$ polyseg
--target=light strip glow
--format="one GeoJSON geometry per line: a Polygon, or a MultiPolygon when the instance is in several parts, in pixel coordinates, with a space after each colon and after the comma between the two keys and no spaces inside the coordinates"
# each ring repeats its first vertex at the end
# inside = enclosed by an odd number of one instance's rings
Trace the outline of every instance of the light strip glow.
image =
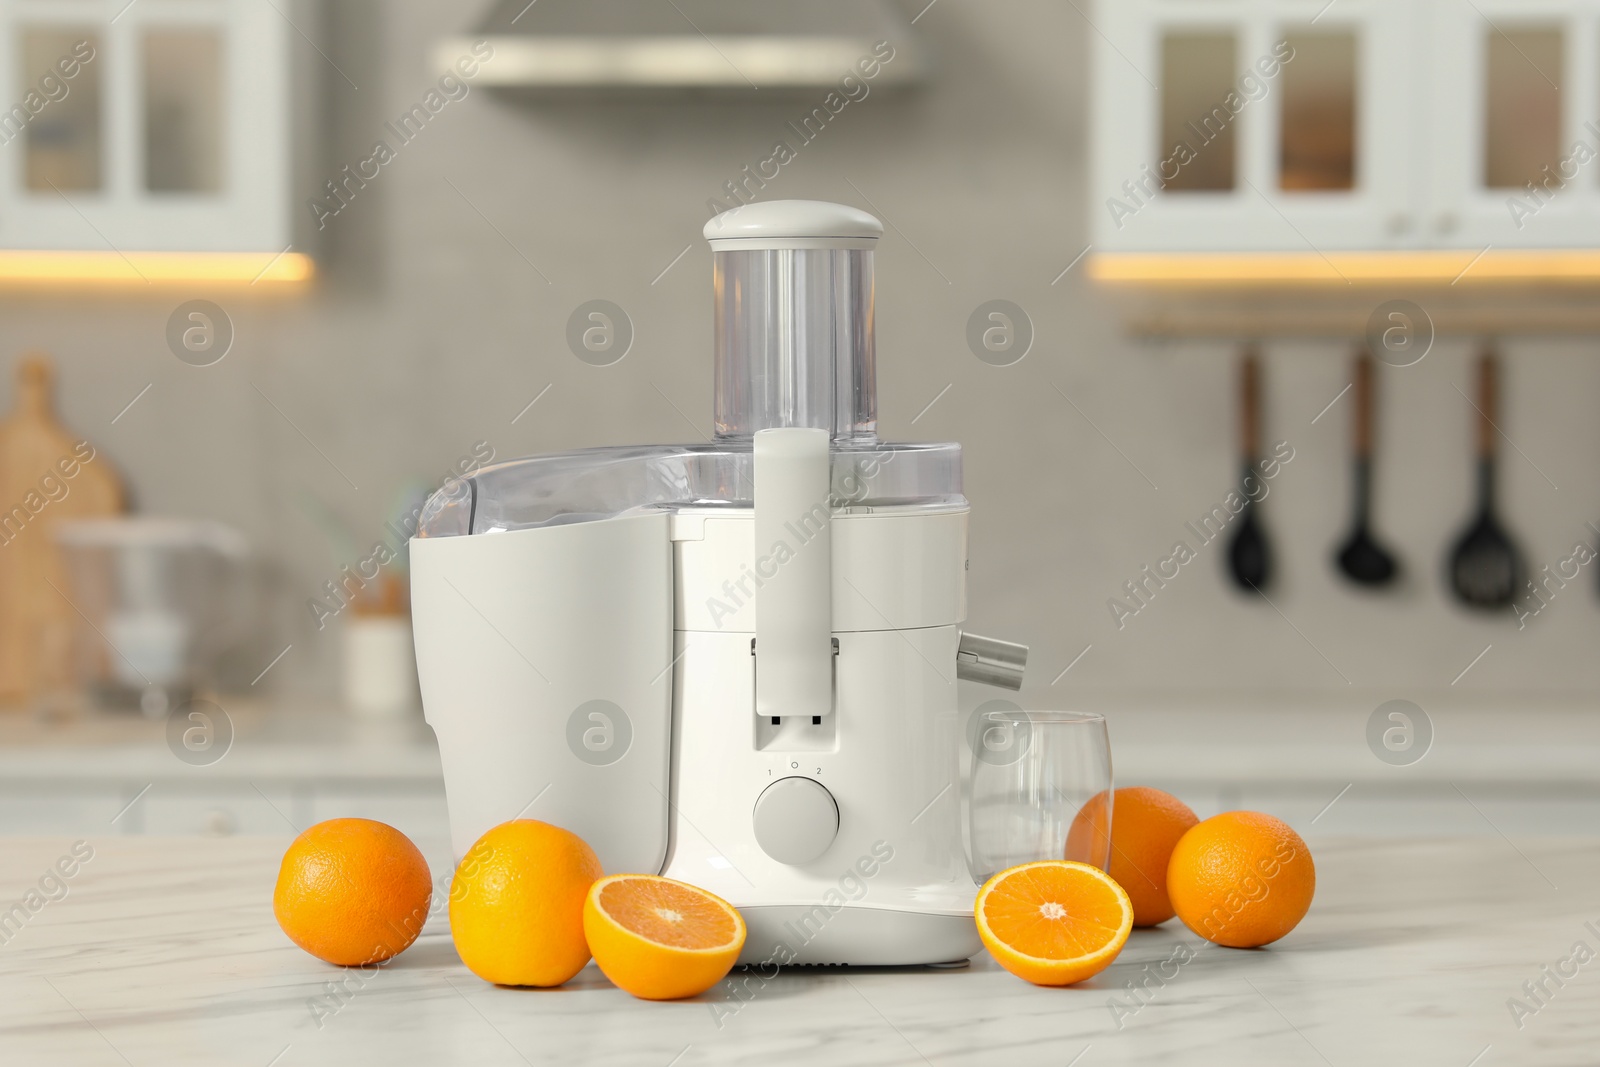
{"type": "Polygon", "coordinates": [[[1094,280],[1115,283],[1148,283],[1196,286],[1334,286],[1399,282],[1454,284],[1567,282],[1572,283],[1600,283],[1600,250],[1456,250],[1420,251],[1293,252],[1183,253],[1098,253],[1091,255],[1087,269],[1094,280]]]}
{"type": "MultiPolygon", "coordinates": [[[[649,87],[834,87],[847,74],[859,74],[858,65],[868,60],[879,73],[872,76],[880,83],[913,81],[918,73],[915,57],[882,62],[873,40],[842,37],[711,35],[529,35],[492,36],[493,62],[485,62],[475,80],[480,84],[538,87],[576,86],[649,87]]],[[[449,70],[459,57],[470,54],[474,42],[469,37],[445,40],[433,53],[439,69],[449,70]]]]}
{"type": "Polygon", "coordinates": [[[148,252],[0,250],[0,287],[37,285],[64,288],[82,285],[108,285],[124,287],[194,283],[217,283],[273,287],[310,281],[314,274],[314,262],[307,254],[292,252],[148,252]]]}

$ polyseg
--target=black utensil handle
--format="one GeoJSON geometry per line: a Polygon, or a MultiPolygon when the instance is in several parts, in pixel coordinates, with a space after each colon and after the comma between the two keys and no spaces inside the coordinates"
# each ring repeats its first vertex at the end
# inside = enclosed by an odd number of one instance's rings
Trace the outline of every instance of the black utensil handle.
{"type": "Polygon", "coordinates": [[[1496,443],[1497,395],[1497,359],[1492,349],[1484,351],[1479,361],[1478,406],[1480,416],[1478,430],[1478,455],[1481,459],[1490,460],[1494,457],[1496,443]]]}
{"type": "Polygon", "coordinates": [[[1354,528],[1358,531],[1365,530],[1370,516],[1371,504],[1371,478],[1370,457],[1363,455],[1356,455],[1353,466],[1354,528]]]}
{"type": "Polygon", "coordinates": [[[1259,455],[1259,356],[1255,345],[1249,345],[1245,350],[1240,363],[1240,444],[1242,457],[1247,466],[1255,461],[1259,455]]]}

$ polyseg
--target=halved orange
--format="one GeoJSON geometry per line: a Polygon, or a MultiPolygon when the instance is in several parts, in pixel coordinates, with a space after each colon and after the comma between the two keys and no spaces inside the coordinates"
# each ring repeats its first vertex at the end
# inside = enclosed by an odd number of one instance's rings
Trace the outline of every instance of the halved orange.
{"type": "Polygon", "coordinates": [[[1127,940],[1133,923],[1133,909],[1127,893],[1106,873],[1090,865],[1072,861],[1039,861],[1016,866],[993,875],[980,890],[975,901],[975,918],[980,937],[996,961],[1012,973],[1038,985],[1059,986],[1081,982],[1099,973],[1117,957],[1127,940]]]}
{"type": "Polygon", "coordinates": [[[654,875],[622,874],[602,878],[592,885],[583,908],[584,930],[592,956],[604,974],[616,985],[641,999],[664,1000],[694,996],[711,988],[731,970],[745,941],[747,929],[740,912],[720,897],[687,883],[654,875]]]}

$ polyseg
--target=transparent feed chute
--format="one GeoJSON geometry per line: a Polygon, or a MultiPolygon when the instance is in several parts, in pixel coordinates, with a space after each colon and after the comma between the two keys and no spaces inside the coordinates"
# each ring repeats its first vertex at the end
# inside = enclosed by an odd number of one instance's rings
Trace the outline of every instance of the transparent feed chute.
{"type": "Polygon", "coordinates": [[[706,230],[714,250],[714,440],[700,444],[608,447],[556,453],[497,464],[445,485],[429,500],[419,521],[418,537],[462,536],[608,519],[644,510],[753,506],[753,436],[757,430],[786,427],[826,429],[831,437],[833,505],[848,508],[963,505],[960,445],[954,443],[892,444],[878,440],[875,370],[873,248],[883,229],[874,218],[844,206],[780,200],[720,215],[706,230]],[[772,248],[784,212],[804,216],[806,234],[772,248]],[[833,232],[817,237],[819,207],[831,212],[822,228],[833,232]]]}

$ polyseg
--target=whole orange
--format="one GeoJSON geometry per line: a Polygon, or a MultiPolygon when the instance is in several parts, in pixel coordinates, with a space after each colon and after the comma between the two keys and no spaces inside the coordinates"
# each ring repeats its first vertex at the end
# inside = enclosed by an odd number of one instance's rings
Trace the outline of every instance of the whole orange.
{"type": "MultiPolygon", "coordinates": [[[[1178,798],[1161,790],[1141,786],[1116,789],[1113,794],[1112,811],[1111,852],[1107,872],[1126,892],[1132,902],[1135,927],[1154,927],[1175,915],[1167,890],[1167,866],[1174,847],[1187,830],[1199,821],[1194,812],[1178,798]]],[[[1104,853],[1105,793],[1100,793],[1085,804],[1071,826],[1064,855],[1065,859],[1092,862],[1104,853]]]]}
{"type": "Polygon", "coordinates": [[[412,945],[428,916],[432,890],[429,868],[419,849],[401,832],[381,822],[357,818],[327,820],[300,833],[283,856],[274,893],[274,912],[281,929],[302,949],[324,961],[343,967],[386,961],[412,945]]]}
{"type": "Polygon", "coordinates": [[[584,901],[592,884],[604,875],[598,859],[586,842],[568,830],[537,820],[517,819],[492,828],[478,840],[459,864],[453,879],[449,910],[454,945],[465,965],[486,982],[517,986],[559,986],[575,976],[591,959],[583,928],[584,901]]]}
{"type": "Polygon", "coordinates": [[[1266,814],[1238,811],[1218,815],[1199,823],[1184,834],[1173,851],[1167,871],[1167,889],[1178,917],[1196,934],[1220,945],[1244,949],[1274,942],[1291,931],[1308,911],[1315,891],[1315,868],[1304,840],[1284,822],[1266,814]]]}

